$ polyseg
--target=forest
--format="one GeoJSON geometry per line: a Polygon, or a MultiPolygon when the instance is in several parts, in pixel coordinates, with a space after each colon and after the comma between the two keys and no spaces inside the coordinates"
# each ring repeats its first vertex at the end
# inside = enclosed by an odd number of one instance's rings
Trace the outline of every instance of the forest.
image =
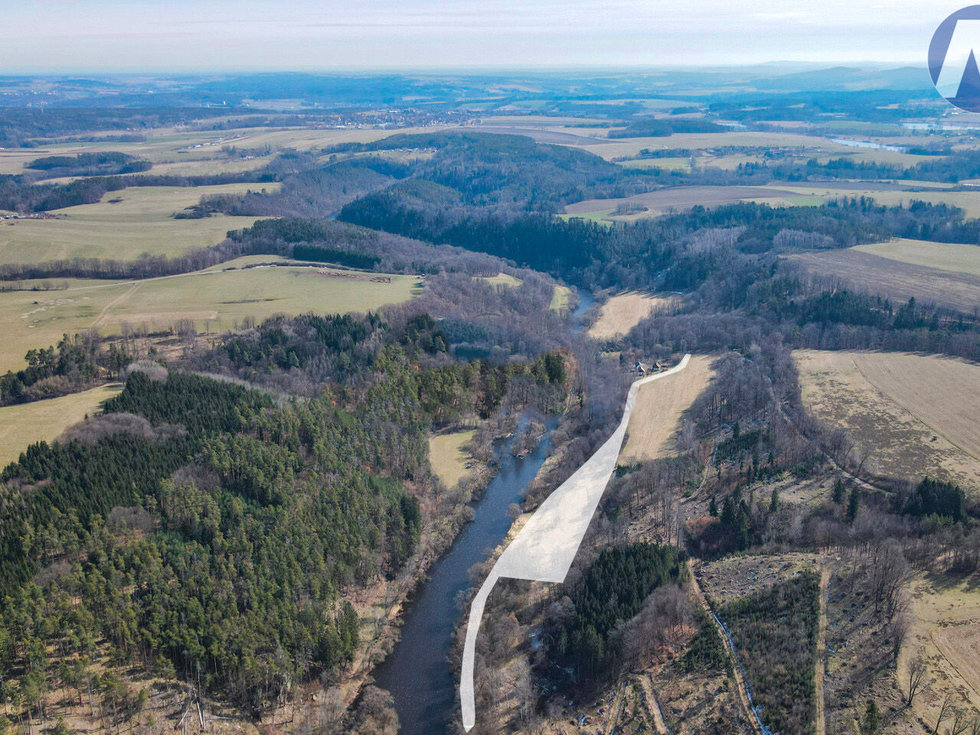
{"type": "Polygon", "coordinates": [[[775,732],[807,734],[814,732],[814,692],[813,677],[819,609],[818,593],[819,575],[807,572],[757,593],[720,607],[718,614],[735,641],[739,659],[749,678],[754,706],[759,707],[762,720],[775,732]]]}
{"type": "Polygon", "coordinates": [[[679,551],[675,547],[636,543],[624,546],[603,549],[584,573],[582,578],[569,593],[569,603],[556,623],[551,650],[558,665],[569,666],[573,672],[572,683],[586,683],[593,687],[611,668],[619,653],[616,645],[611,645],[610,638],[616,627],[635,617],[653,591],[668,584],[682,585],[686,573],[679,551]]]}
{"type": "MultiPolygon", "coordinates": [[[[562,357],[546,353],[533,362],[459,363],[447,358],[448,343],[433,318],[417,314],[394,323],[374,314],[362,316],[275,318],[246,335],[230,335],[197,359],[213,369],[262,381],[275,373],[305,369],[321,388],[306,400],[283,400],[265,391],[149,363],[128,370],[124,392],[58,442],[33,445],[2,473],[0,548],[0,662],[9,675],[4,685],[30,716],[39,716],[51,688],[87,689],[97,660],[126,661],[163,676],[193,682],[202,695],[220,697],[255,716],[293,695],[296,685],[319,675],[331,680],[357,650],[360,623],[344,591],[396,573],[413,554],[423,525],[418,491],[432,486],[425,441],[431,428],[475,413],[488,418],[499,409],[512,381],[532,381],[564,393],[567,378],[562,357]]],[[[41,375],[73,356],[71,341],[41,354],[34,369],[41,375]]],[[[146,695],[133,690],[124,697],[129,708],[146,695]]]]}

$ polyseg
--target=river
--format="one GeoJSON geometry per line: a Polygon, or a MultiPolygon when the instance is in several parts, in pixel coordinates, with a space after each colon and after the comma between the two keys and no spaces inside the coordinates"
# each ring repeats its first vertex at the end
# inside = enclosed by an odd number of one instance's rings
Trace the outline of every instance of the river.
{"type": "MultiPolygon", "coordinates": [[[[387,658],[374,672],[376,684],[392,694],[400,722],[400,735],[434,735],[450,732],[450,726],[457,709],[455,680],[448,661],[454,627],[460,613],[456,600],[469,586],[469,568],[486,559],[491,551],[504,539],[511,525],[506,509],[510,504],[520,502],[523,490],[530,484],[548,456],[550,449],[550,428],[534,452],[518,458],[511,456],[514,435],[497,443],[498,471],[475,506],[475,520],[465,527],[447,554],[432,566],[429,579],[422,585],[403,620],[401,638],[387,658]]],[[[590,293],[580,291],[578,303],[571,315],[575,331],[581,328],[581,317],[595,303],[590,293]]]]}

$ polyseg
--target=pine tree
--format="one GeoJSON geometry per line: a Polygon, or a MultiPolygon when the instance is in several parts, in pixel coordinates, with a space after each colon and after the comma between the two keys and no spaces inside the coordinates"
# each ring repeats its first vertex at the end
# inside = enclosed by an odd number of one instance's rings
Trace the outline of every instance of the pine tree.
{"type": "Polygon", "coordinates": [[[848,501],[847,515],[848,521],[853,521],[856,517],[859,508],[860,500],[859,490],[856,486],[852,488],[848,501]]]}
{"type": "Polygon", "coordinates": [[[835,479],[833,487],[833,499],[834,503],[839,505],[842,502],[844,498],[846,488],[844,482],[838,475],[835,479]]]}
{"type": "Polygon", "coordinates": [[[861,723],[861,731],[862,735],[875,735],[879,729],[881,716],[877,706],[874,700],[869,700],[864,717],[861,723]]]}

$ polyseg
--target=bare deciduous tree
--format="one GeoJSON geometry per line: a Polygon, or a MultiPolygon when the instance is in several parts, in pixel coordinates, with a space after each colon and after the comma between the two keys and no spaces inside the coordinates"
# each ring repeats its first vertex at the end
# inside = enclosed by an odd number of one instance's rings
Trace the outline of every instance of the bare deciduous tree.
{"type": "Polygon", "coordinates": [[[927,661],[921,649],[914,656],[909,665],[908,688],[908,694],[906,700],[907,705],[911,706],[915,696],[922,686],[928,667],[927,661]]]}

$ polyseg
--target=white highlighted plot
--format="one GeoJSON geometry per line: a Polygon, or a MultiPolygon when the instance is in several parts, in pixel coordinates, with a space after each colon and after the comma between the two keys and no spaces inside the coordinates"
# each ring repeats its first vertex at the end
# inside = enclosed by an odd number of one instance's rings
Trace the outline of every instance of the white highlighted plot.
{"type": "Polygon", "coordinates": [[[463,653],[460,688],[463,727],[468,731],[475,725],[475,706],[473,680],[476,641],[485,603],[496,581],[501,578],[511,578],[559,583],[564,581],[604,491],[615,470],[639,387],[646,383],[667,377],[684,369],[690,360],[689,353],[672,369],[636,381],[631,385],[620,424],[606,442],[570,477],[545,500],[500,557],[471,603],[463,653]]]}

